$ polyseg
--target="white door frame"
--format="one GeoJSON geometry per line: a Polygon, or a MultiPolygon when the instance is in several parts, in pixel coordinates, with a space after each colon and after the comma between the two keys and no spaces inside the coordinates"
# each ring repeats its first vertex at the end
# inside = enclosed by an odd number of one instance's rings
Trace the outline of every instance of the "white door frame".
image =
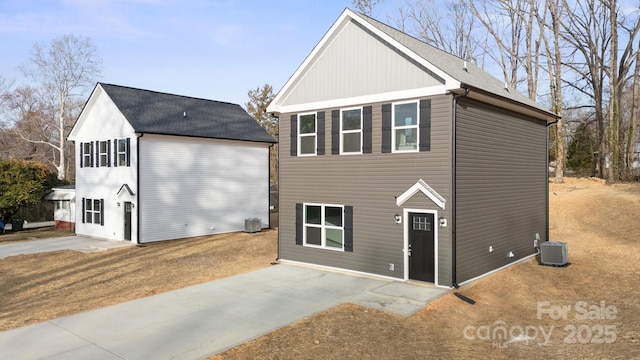
{"type": "Polygon", "coordinates": [[[439,227],[438,210],[419,209],[405,208],[403,209],[404,227],[403,225],[404,238],[404,245],[403,249],[404,255],[404,279],[405,281],[409,280],[409,226],[411,226],[409,217],[409,213],[424,213],[433,214],[434,218],[434,285],[438,285],[438,233],[439,227]]]}

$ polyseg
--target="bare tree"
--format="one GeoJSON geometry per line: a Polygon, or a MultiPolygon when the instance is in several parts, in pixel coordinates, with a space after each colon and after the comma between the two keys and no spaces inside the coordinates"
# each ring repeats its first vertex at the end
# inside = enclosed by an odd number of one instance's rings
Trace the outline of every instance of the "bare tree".
{"type": "Polygon", "coordinates": [[[401,31],[410,33],[418,38],[431,45],[466,60],[477,62],[478,43],[473,35],[475,28],[474,18],[471,14],[468,1],[455,0],[447,3],[445,16],[441,15],[437,2],[433,0],[408,0],[398,5],[395,16],[391,20],[401,31]],[[411,26],[413,30],[408,31],[411,26]]]}
{"type": "MultiPolygon", "coordinates": [[[[279,119],[272,114],[265,111],[275,96],[272,86],[268,84],[264,84],[263,86],[248,91],[249,101],[245,104],[246,110],[267,132],[275,138],[278,139],[279,131],[279,119]]],[[[278,144],[274,144],[270,150],[270,165],[271,183],[278,183],[278,144]]]]}
{"type": "Polygon", "coordinates": [[[382,1],[383,0],[352,0],[352,4],[356,9],[360,13],[368,16],[372,16],[372,12],[374,7],[382,1]]]}
{"type": "Polygon", "coordinates": [[[95,83],[101,71],[101,62],[98,57],[96,48],[90,38],[80,38],[73,35],[65,35],[60,38],[54,39],[48,46],[38,43],[34,45],[30,62],[21,68],[25,76],[40,85],[41,102],[50,107],[51,111],[44,112],[47,118],[45,122],[55,136],[37,137],[18,130],[22,137],[27,141],[47,145],[56,153],[55,165],[59,179],[65,179],[67,174],[67,164],[65,146],[66,136],[72,124],[70,114],[82,102],[77,100],[87,88],[95,83]]]}

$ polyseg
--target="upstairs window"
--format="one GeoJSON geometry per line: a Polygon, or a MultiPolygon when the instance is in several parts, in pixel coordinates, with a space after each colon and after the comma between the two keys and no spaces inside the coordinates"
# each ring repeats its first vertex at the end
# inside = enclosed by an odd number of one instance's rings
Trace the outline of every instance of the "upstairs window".
{"type": "Polygon", "coordinates": [[[394,104],[393,109],[393,152],[409,152],[418,151],[418,102],[412,102],[410,103],[406,103],[394,104]]]}
{"type": "Polygon", "coordinates": [[[299,123],[298,136],[298,155],[316,155],[317,143],[317,134],[316,113],[306,114],[300,115],[298,123],[299,123]]]}
{"type": "Polygon", "coordinates": [[[129,166],[130,162],[129,156],[130,152],[130,142],[129,137],[125,139],[117,139],[117,143],[115,147],[115,166],[129,166]]]}
{"type": "Polygon", "coordinates": [[[341,135],[341,154],[362,154],[362,109],[358,108],[358,109],[341,110],[341,123],[340,127],[341,135]]]}
{"type": "Polygon", "coordinates": [[[111,166],[110,165],[110,140],[106,141],[99,141],[98,144],[98,166],[103,167],[111,166]]]}
{"type": "Polygon", "coordinates": [[[81,167],[92,167],[93,165],[93,142],[88,142],[84,143],[81,143],[81,167]]]}

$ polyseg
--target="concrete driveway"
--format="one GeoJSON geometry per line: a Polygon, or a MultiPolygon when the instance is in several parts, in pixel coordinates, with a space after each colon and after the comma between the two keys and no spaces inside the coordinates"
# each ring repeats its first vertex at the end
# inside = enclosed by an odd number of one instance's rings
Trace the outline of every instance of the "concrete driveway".
{"type": "Polygon", "coordinates": [[[65,237],[38,240],[22,241],[13,243],[0,245],[0,259],[21,254],[29,254],[65,250],[73,250],[85,252],[96,252],[118,247],[133,246],[132,242],[90,238],[82,236],[69,236],[65,237]]]}
{"type": "Polygon", "coordinates": [[[423,308],[427,303],[449,291],[444,289],[346,274],[290,265],[276,265],[264,269],[79,314],[61,318],[0,333],[0,359],[203,359],[340,304],[348,302],[408,316],[423,308]]]}

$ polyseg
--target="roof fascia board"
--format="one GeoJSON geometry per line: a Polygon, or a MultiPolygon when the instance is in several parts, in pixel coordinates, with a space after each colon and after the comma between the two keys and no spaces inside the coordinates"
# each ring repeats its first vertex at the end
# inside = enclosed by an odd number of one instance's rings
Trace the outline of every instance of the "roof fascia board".
{"type": "Polygon", "coordinates": [[[100,93],[105,93],[104,89],[102,89],[101,84],[97,83],[87,101],[84,105],[73,126],[67,138],[68,141],[75,141],[80,128],[81,128],[86,118],[85,111],[93,106],[97,99],[100,93]]]}
{"type": "MultiPolygon", "coordinates": [[[[415,53],[394,39],[371,24],[349,9],[345,9],[336,22],[331,27],[296,71],[289,79],[267,108],[267,112],[282,113],[290,112],[289,107],[280,105],[286,98],[290,92],[290,90],[294,90],[297,85],[297,81],[311,63],[315,61],[325,50],[325,45],[332,40],[338,35],[347,22],[353,20],[396,48],[407,56],[445,80],[444,88],[456,88],[460,87],[460,82],[456,80],[415,53]]],[[[294,106],[300,108],[303,104],[294,106]]],[[[335,103],[335,100],[330,101],[335,103]]]]}
{"type": "Polygon", "coordinates": [[[534,108],[523,103],[514,101],[512,100],[488,93],[480,89],[468,86],[463,84],[463,88],[451,91],[455,93],[461,93],[468,89],[469,91],[467,97],[485,103],[506,109],[512,111],[541,120],[545,121],[549,124],[556,121],[561,117],[549,111],[544,111],[534,108]]]}
{"type": "Polygon", "coordinates": [[[278,105],[269,111],[283,114],[288,113],[295,113],[317,109],[337,108],[349,106],[354,106],[360,104],[368,104],[380,102],[391,102],[401,100],[446,94],[449,89],[445,85],[423,88],[376,94],[347,98],[335,99],[310,103],[305,103],[283,106],[278,105]]]}

